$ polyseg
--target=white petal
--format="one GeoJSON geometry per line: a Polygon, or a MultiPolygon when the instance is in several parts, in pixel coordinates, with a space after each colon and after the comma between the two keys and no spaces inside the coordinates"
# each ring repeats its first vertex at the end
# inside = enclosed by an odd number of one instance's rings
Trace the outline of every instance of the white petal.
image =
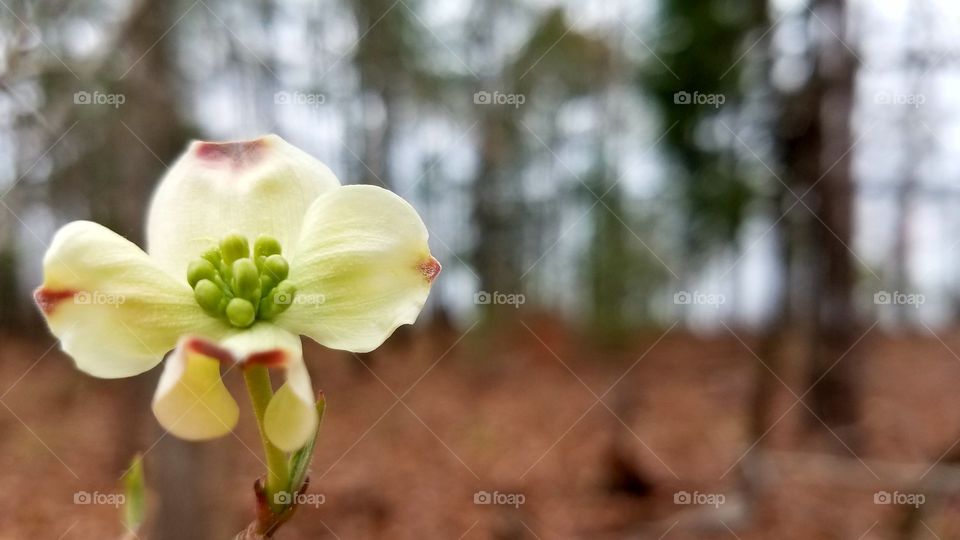
{"type": "Polygon", "coordinates": [[[220,241],[223,236],[235,232],[247,236],[252,243],[259,234],[273,235],[285,249],[299,234],[304,214],[311,203],[323,193],[339,186],[338,180],[324,164],[274,135],[248,141],[224,143],[194,142],[163,178],[155,193],[150,209],[147,228],[148,252],[164,265],[165,270],[176,276],[184,275],[189,262],[220,241]]]}
{"type": "Polygon", "coordinates": [[[315,434],[318,421],[314,394],[306,367],[301,356],[286,365],[286,380],[271,399],[265,414],[264,424],[266,433],[271,442],[285,452],[293,452],[305,446],[315,434]]]}
{"type": "Polygon", "coordinates": [[[198,338],[183,338],[166,363],[153,402],[153,412],[162,426],[176,436],[188,440],[203,440],[215,438],[229,433],[237,423],[239,412],[238,406],[223,383],[220,370],[222,361],[215,346],[198,338]]]}
{"type": "Polygon", "coordinates": [[[178,281],[159,268],[154,261],[133,243],[96,223],[80,221],[66,225],[57,232],[44,258],[44,282],[34,295],[53,333],[60,339],[62,348],[74,359],[79,369],[97,377],[110,378],[131,376],[150,369],[162,360],[164,354],[175,346],[180,335],[189,331],[204,336],[218,336],[225,330],[225,324],[201,312],[185,279],[178,281]]]}
{"type": "Polygon", "coordinates": [[[415,210],[397,195],[376,186],[346,186],[322,195],[309,209],[290,267],[290,279],[297,289],[292,306],[275,320],[277,324],[312,338],[327,347],[365,353],[377,347],[400,325],[414,323],[424,304],[432,282],[441,268],[429,253],[427,230],[415,210]]]}
{"type": "Polygon", "coordinates": [[[263,364],[275,369],[284,368],[286,381],[277,391],[268,405],[264,420],[264,429],[271,442],[283,451],[292,452],[304,446],[315,433],[318,420],[310,377],[303,360],[300,338],[271,324],[258,323],[246,331],[238,333],[223,341],[222,347],[230,352],[237,361],[247,364],[263,364]]]}

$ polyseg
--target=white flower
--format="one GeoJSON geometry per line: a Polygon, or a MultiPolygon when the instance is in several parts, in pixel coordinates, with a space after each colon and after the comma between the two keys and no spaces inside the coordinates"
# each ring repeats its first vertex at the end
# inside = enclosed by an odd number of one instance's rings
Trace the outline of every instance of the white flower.
{"type": "Polygon", "coordinates": [[[147,222],[147,252],[107,228],[88,221],[71,222],[57,232],[44,258],[44,282],[34,295],[50,327],[79,369],[101,378],[133,376],[155,367],[172,348],[153,401],[153,410],[160,423],[173,434],[191,440],[210,439],[231,432],[237,421],[239,408],[220,378],[231,365],[261,365],[284,370],[286,381],[269,403],[264,416],[264,431],[275,446],[290,453],[303,446],[314,433],[317,421],[313,392],[303,360],[299,335],[305,335],[330,348],[366,353],[380,345],[399,325],[414,323],[441,268],[428,249],[426,228],[414,209],[397,195],[374,186],[343,186],[325,165],[274,135],[250,141],[223,143],[194,142],[164,177],[154,195],[147,222]],[[255,243],[252,253],[246,239],[255,243]]]}

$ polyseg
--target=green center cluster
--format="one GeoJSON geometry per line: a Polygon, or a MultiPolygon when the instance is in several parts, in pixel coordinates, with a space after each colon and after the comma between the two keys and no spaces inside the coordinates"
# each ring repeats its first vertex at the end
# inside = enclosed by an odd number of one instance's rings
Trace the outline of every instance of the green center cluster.
{"type": "Polygon", "coordinates": [[[288,279],[289,265],[281,253],[281,246],[276,239],[266,235],[259,236],[254,243],[252,254],[247,238],[238,234],[232,234],[225,237],[217,248],[213,248],[188,265],[187,278],[199,305],[210,315],[228,321],[233,327],[247,328],[257,320],[269,320],[284,312],[292,303],[297,290],[288,279]]]}

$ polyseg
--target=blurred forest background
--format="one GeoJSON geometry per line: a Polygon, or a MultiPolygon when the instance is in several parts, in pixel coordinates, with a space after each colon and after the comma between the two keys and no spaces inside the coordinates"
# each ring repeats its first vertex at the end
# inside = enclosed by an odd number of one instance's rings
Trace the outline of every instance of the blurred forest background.
{"type": "Polygon", "coordinates": [[[445,265],[421,320],[374,353],[357,357],[309,347],[311,372],[330,400],[311,485],[328,500],[302,512],[281,538],[960,538],[960,366],[958,238],[960,231],[960,73],[957,69],[960,5],[948,0],[661,0],[657,2],[529,0],[372,0],[228,2],[224,0],[0,0],[0,476],[0,538],[110,538],[122,535],[115,508],[74,504],[76,492],[110,492],[133,452],[144,451],[154,502],[151,538],[225,538],[244,524],[256,462],[250,429],[207,446],[163,438],[147,406],[157,374],[124,381],[96,381],[75,372],[47,333],[29,295],[41,280],[40,259],[56,228],[73,219],[95,220],[143,245],[145,210],[155,183],[191,139],[243,139],[273,131],[328,164],[343,182],[385,185],[413,203],[429,225],[433,254],[445,265]],[[525,495],[520,507],[474,503],[482,491],[525,495]]]}

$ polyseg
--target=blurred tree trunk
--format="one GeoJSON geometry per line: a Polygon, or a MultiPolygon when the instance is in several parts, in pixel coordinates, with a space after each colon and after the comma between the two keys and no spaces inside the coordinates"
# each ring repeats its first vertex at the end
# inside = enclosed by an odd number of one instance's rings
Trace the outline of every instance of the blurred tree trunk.
{"type": "MultiPolygon", "coordinates": [[[[782,395],[781,380],[790,382],[800,378],[800,386],[792,389],[799,396],[811,388],[805,403],[830,429],[852,426],[858,415],[855,381],[856,359],[848,351],[860,336],[854,306],[855,273],[852,252],[854,194],[850,166],[852,92],[856,65],[844,43],[823,36],[844,35],[844,2],[840,0],[819,0],[808,24],[819,35],[810,37],[812,75],[799,90],[781,95],[775,136],[784,169],[783,184],[777,183],[776,217],[785,216],[774,224],[772,233],[779,248],[782,287],[777,305],[781,308],[761,340],[760,354],[767,364],[757,367],[757,382],[754,388],[750,431],[754,441],[768,434],[772,421],[782,413],[777,396],[782,395]],[[820,19],[831,26],[830,31],[821,26],[820,19]]],[[[856,444],[855,430],[838,431],[846,444],[856,444]]],[[[822,428],[820,421],[807,413],[805,428],[822,428]]],[[[745,465],[748,477],[758,471],[749,459],[745,465]]]]}
{"type": "MultiPolygon", "coordinates": [[[[811,91],[817,117],[817,124],[812,126],[811,162],[820,164],[809,204],[816,217],[812,238],[814,251],[811,258],[813,275],[813,322],[811,367],[808,383],[813,386],[808,396],[808,406],[830,429],[851,426],[858,417],[857,392],[855,374],[857,359],[848,351],[854,344],[859,334],[853,298],[855,279],[854,261],[851,249],[853,234],[853,182],[851,176],[851,117],[853,88],[856,64],[850,50],[837,36],[846,36],[845,2],[841,0],[820,0],[813,5],[819,23],[830,25],[830,30],[821,27],[811,91]],[[813,155],[816,145],[820,149],[813,155]]],[[[840,436],[850,442],[854,439],[852,430],[840,436]]],[[[815,428],[821,427],[818,419],[811,419],[815,428]]]]}
{"type": "Polygon", "coordinates": [[[398,111],[398,93],[402,91],[403,60],[405,44],[403,38],[404,28],[402,16],[407,8],[395,5],[394,0],[352,0],[350,4],[356,24],[359,39],[356,59],[361,95],[364,100],[376,100],[376,105],[365,101],[362,108],[361,128],[363,135],[363,144],[361,154],[361,183],[381,186],[389,189],[393,189],[389,167],[390,155],[393,144],[398,111]],[[371,111],[382,111],[382,117],[378,114],[371,115],[371,111]]]}
{"type": "Polygon", "coordinates": [[[607,192],[603,204],[596,205],[591,214],[593,227],[592,238],[587,249],[586,271],[589,294],[588,305],[590,317],[590,327],[593,334],[602,344],[619,344],[627,335],[626,303],[630,297],[630,279],[632,275],[632,258],[630,253],[627,226],[620,221],[630,219],[621,189],[611,184],[616,177],[608,173],[608,169],[602,162],[597,167],[590,182],[592,190],[598,195],[607,192]]]}
{"type": "Polygon", "coordinates": [[[507,174],[511,169],[511,156],[517,149],[517,131],[504,107],[488,107],[480,121],[481,143],[479,169],[471,184],[472,215],[476,239],[472,258],[480,278],[480,289],[487,292],[518,293],[520,286],[520,258],[516,252],[521,239],[521,231],[514,214],[509,194],[507,174]]]}
{"type": "MultiPolygon", "coordinates": [[[[781,112],[776,132],[785,171],[784,178],[786,185],[779,185],[778,212],[787,214],[773,230],[780,244],[783,291],[780,297],[780,311],[766,339],[770,342],[762,348],[769,351],[771,369],[785,380],[792,380],[786,375],[793,370],[801,370],[810,364],[817,338],[816,317],[815,281],[816,268],[820,257],[815,231],[822,226],[805,206],[796,200],[810,189],[821,173],[819,153],[822,143],[821,127],[818,115],[811,115],[809,111],[820,109],[819,85],[812,79],[797,92],[782,97],[781,112]]],[[[764,373],[766,390],[769,399],[779,391],[780,384],[772,374],[764,373]]],[[[804,379],[794,391],[801,396],[810,383],[804,379]]],[[[765,422],[758,422],[756,428],[762,434],[767,428],[765,422]]],[[[763,404],[757,403],[756,415],[765,415],[763,404]]],[[[806,195],[802,202],[813,207],[810,195],[806,195]]]]}
{"type": "Polygon", "coordinates": [[[619,183],[621,174],[617,167],[611,163],[616,157],[608,154],[608,148],[613,147],[624,134],[624,117],[626,108],[621,97],[626,84],[625,77],[632,67],[623,54],[628,45],[624,38],[625,27],[616,33],[615,46],[610,47],[610,76],[604,87],[598,89],[601,99],[598,113],[602,118],[603,131],[597,134],[595,167],[587,181],[590,194],[588,203],[592,204],[597,196],[602,201],[595,205],[590,216],[593,228],[591,240],[587,249],[586,271],[589,296],[590,330],[603,344],[619,344],[628,334],[627,307],[630,297],[632,278],[637,277],[630,246],[632,211],[625,202],[626,197],[619,183]]]}
{"type": "MultiPolygon", "coordinates": [[[[0,329],[25,329],[29,325],[25,325],[26,308],[20,300],[20,293],[18,275],[18,244],[15,232],[18,230],[13,215],[4,208],[0,206],[0,329]]],[[[10,201],[6,200],[17,194],[4,197],[4,203],[9,205],[10,201]]]]}
{"type": "MultiPolygon", "coordinates": [[[[762,492],[766,483],[759,453],[775,436],[771,431],[776,420],[782,413],[779,397],[785,392],[780,382],[791,378],[786,374],[790,367],[797,365],[794,334],[798,320],[792,300],[794,269],[798,240],[794,217],[800,212],[790,210],[795,201],[791,193],[801,191],[797,186],[814,171],[801,171],[804,143],[802,139],[808,132],[799,96],[778,95],[769,77],[774,65],[771,37],[766,34],[757,44],[756,50],[761,51],[763,71],[767,75],[762,83],[774,98],[779,116],[774,119],[772,128],[773,144],[783,170],[782,182],[771,181],[773,192],[770,205],[773,214],[770,235],[778,251],[776,272],[779,276],[781,286],[773,303],[777,310],[759,336],[758,353],[761,360],[754,364],[754,381],[751,391],[747,441],[757,441],[758,450],[746,452],[737,479],[752,509],[763,502],[762,492]]],[[[771,21],[767,4],[762,2],[756,5],[759,20],[771,21]]]]}

